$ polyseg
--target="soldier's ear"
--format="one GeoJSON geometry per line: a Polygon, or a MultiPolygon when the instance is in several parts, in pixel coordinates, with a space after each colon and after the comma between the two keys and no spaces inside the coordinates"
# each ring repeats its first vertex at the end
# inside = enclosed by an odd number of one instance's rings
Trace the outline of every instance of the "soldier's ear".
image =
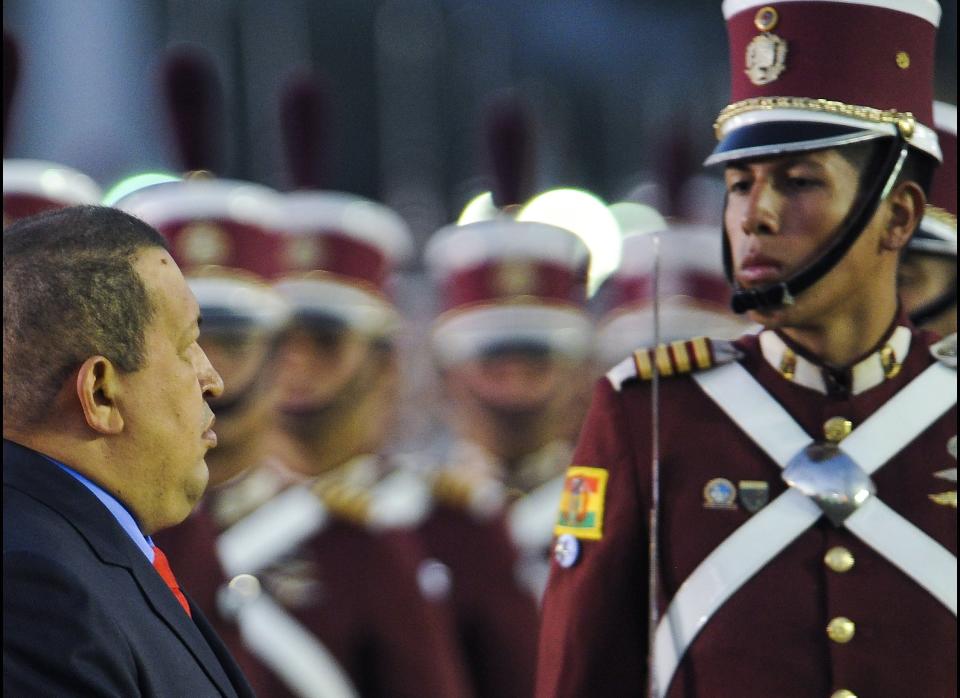
{"type": "Polygon", "coordinates": [[[123,429],[124,423],[117,400],[120,389],[120,383],[117,369],[109,359],[100,355],[90,357],[82,364],[78,372],[76,382],[76,391],[86,422],[90,428],[101,434],[111,435],[120,433],[123,429]]]}
{"type": "Polygon", "coordinates": [[[881,247],[886,250],[898,251],[904,248],[921,221],[925,210],[926,198],[922,189],[918,184],[912,181],[903,181],[894,187],[887,199],[890,211],[890,216],[885,229],[881,238],[881,247]]]}

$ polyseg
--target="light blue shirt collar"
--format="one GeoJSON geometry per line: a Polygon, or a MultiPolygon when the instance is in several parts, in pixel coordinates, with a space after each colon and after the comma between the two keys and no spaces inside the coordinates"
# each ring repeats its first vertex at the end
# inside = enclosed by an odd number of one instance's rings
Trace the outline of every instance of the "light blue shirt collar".
{"type": "Polygon", "coordinates": [[[154,557],[153,544],[149,537],[145,537],[130,513],[121,503],[102,488],[78,472],[52,458],[44,456],[49,460],[75,479],[89,490],[108,510],[127,534],[152,564],[154,557]]]}

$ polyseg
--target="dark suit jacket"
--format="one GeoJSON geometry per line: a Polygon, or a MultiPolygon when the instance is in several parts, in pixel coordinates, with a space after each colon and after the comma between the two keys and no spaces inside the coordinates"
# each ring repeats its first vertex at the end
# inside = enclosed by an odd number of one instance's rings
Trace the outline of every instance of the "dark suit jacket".
{"type": "Polygon", "coordinates": [[[35,452],[4,439],[3,448],[3,690],[8,696],[90,696],[194,698],[212,696],[237,697],[253,695],[244,677],[198,608],[192,605],[191,621],[151,564],[109,512],[81,483],[35,452]]]}

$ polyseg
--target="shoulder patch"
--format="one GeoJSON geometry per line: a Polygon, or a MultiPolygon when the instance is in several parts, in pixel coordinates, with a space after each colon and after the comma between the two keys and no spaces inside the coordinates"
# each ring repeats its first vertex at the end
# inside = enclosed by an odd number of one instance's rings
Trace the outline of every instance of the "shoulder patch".
{"type": "Polygon", "coordinates": [[[957,369],[957,334],[953,333],[931,346],[930,349],[931,353],[935,359],[951,368],[957,369]]]}
{"type": "Polygon", "coordinates": [[[559,515],[554,530],[555,535],[569,534],[581,539],[596,540],[602,539],[606,486],[609,472],[601,468],[578,466],[570,466],[566,474],[561,497],[559,515]]]}
{"type": "Polygon", "coordinates": [[[687,340],[680,340],[660,344],[654,347],[637,349],[632,355],[617,365],[605,375],[615,389],[619,391],[624,383],[630,380],[652,381],[655,371],[661,377],[670,377],[708,369],[729,363],[740,357],[741,353],[729,340],[715,340],[705,337],[697,337],[687,340]]]}

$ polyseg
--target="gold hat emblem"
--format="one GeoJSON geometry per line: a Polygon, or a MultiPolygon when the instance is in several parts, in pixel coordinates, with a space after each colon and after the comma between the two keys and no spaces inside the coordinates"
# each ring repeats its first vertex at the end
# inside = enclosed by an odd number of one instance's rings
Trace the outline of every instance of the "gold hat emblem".
{"type": "Polygon", "coordinates": [[[218,226],[207,222],[191,223],[183,229],[177,239],[177,250],[188,266],[213,265],[221,265],[227,262],[231,251],[230,237],[218,226]]]}
{"type": "Polygon", "coordinates": [[[532,294],[535,290],[537,284],[536,269],[532,263],[521,261],[514,260],[501,263],[496,267],[494,282],[496,292],[503,296],[511,296],[532,294]]]}
{"type": "Polygon", "coordinates": [[[284,260],[287,266],[295,270],[311,270],[320,268],[325,260],[324,246],[322,240],[313,235],[305,235],[289,238],[284,247],[284,260]]]}
{"type": "Polygon", "coordinates": [[[777,35],[767,32],[757,36],[747,45],[745,59],[746,67],[745,72],[752,83],[759,86],[774,82],[786,68],[787,42],[777,35]]]}

